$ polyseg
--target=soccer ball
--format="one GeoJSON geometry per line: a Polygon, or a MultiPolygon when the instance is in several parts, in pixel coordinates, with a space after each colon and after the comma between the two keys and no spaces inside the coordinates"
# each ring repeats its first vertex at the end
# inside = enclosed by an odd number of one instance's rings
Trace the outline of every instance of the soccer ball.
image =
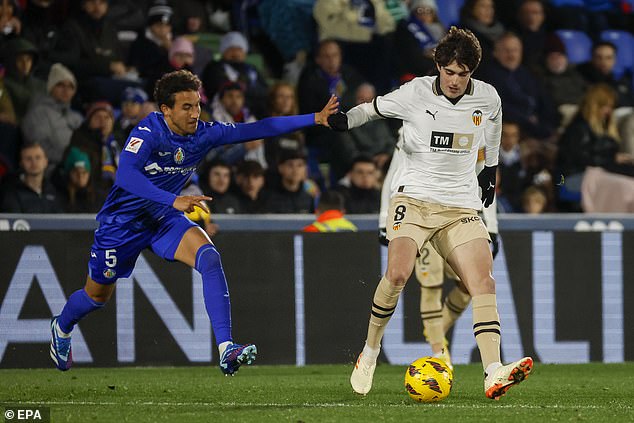
{"type": "Polygon", "coordinates": [[[410,364],[405,375],[405,387],[410,397],[419,402],[433,402],[440,401],[447,397],[451,391],[453,380],[453,373],[441,359],[430,357],[422,357],[410,364]]]}

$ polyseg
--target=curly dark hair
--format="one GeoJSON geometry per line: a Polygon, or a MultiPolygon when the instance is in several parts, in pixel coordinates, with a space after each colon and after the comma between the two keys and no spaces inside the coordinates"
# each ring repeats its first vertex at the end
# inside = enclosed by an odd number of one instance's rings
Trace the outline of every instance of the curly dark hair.
{"type": "Polygon", "coordinates": [[[481,60],[482,54],[482,50],[479,42],[475,35],[468,29],[462,29],[452,26],[446,35],[440,41],[434,52],[434,61],[441,67],[449,65],[454,61],[460,66],[468,68],[472,73],[477,68],[481,60]]]}
{"type": "Polygon", "coordinates": [[[154,97],[159,109],[162,104],[166,104],[169,108],[173,108],[175,101],[175,94],[179,92],[188,91],[199,91],[202,84],[198,77],[189,71],[185,70],[179,70],[164,74],[156,83],[154,90],[154,97]]]}

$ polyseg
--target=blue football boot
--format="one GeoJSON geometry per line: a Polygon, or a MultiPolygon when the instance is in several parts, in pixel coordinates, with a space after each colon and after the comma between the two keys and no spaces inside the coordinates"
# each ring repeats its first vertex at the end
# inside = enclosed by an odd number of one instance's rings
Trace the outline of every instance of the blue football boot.
{"type": "Polygon", "coordinates": [[[55,316],[51,321],[51,331],[52,337],[50,347],[50,356],[58,369],[64,371],[70,369],[72,362],[71,337],[62,337],[58,335],[57,328],[57,320],[59,316],[55,316]]]}
{"type": "Polygon", "coordinates": [[[231,344],[226,349],[220,358],[219,365],[222,372],[226,375],[234,375],[242,364],[250,365],[254,362],[257,354],[257,349],[255,345],[251,344],[239,345],[241,344],[231,344]]]}

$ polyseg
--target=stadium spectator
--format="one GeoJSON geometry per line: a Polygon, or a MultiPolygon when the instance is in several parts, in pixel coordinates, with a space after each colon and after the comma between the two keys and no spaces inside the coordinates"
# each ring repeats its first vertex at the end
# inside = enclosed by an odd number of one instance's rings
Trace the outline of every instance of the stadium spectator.
{"type": "Polygon", "coordinates": [[[548,38],[544,51],[545,60],[542,72],[540,76],[545,88],[546,92],[549,92],[553,100],[554,105],[557,109],[561,117],[560,127],[566,126],[570,121],[578,109],[578,105],[588,85],[586,81],[578,71],[575,66],[569,63],[564,44],[557,35],[553,34],[548,38]]]}
{"type": "Polygon", "coordinates": [[[153,92],[155,82],[166,72],[173,70],[168,57],[173,38],[171,21],[173,14],[172,8],[165,1],[155,0],[149,9],[145,28],[144,32],[140,33],[136,39],[131,45],[128,54],[127,64],[136,69],[140,77],[144,79],[145,83],[144,87],[147,92],[153,92]]]}
{"type": "Polygon", "coordinates": [[[381,193],[379,187],[378,175],[379,173],[376,164],[370,156],[362,154],[354,159],[347,175],[346,179],[337,186],[337,190],[343,195],[345,208],[348,214],[361,214],[378,213],[380,206],[380,199],[381,193]]]}
{"type": "Polygon", "coordinates": [[[313,46],[316,36],[315,22],[313,18],[313,1],[297,0],[269,0],[259,2],[257,7],[262,29],[267,35],[280,53],[284,62],[283,79],[289,83],[296,84],[307,59],[308,53],[313,46]]]}
{"type": "Polygon", "coordinates": [[[435,0],[414,0],[409,3],[410,13],[408,18],[399,22],[394,35],[394,42],[397,76],[401,83],[409,81],[414,77],[428,75],[436,70],[433,60],[433,51],[438,42],[447,31],[438,18],[438,8],[435,0]]]}
{"type": "MultiPolygon", "coordinates": [[[[378,169],[383,169],[393,152],[396,140],[392,133],[386,120],[374,120],[362,126],[353,129],[347,132],[339,134],[339,139],[331,144],[332,154],[331,167],[330,171],[334,179],[338,180],[345,176],[351,167],[355,158],[361,154],[371,157],[378,169]]],[[[371,84],[365,83],[356,88],[356,105],[372,101],[377,93],[371,84]]]]}
{"type": "Polygon", "coordinates": [[[522,163],[521,150],[520,142],[521,138],[520,126],[516,122],[505,120],[502,125],[502,130],[499,157],[498,172],[499,178],[497,182],[497,197],[498,207],[502,210],[508,212],[518,212],[521,208],[521,198],[525,185],[524,178],[525,174],[522,163]]]}
{"type": "Polygon", "coordinates": [[[221,57],[219,61],[212,61],[205,67],[201,79],[207,96],[211,101],[217,95],[221,87],[228,82],[237,82],[242,84],[245,88],[247,106],[257,116],[266,116],[266,101],[268,93],[268,86],[263,76],[256,67],[246,62],[249,45],[244,35],[239,32],[229,32],[222,37],[220,43],[220,51],[221,57]]]}
{"type": "Polygon", "coordinates": [[[545,213],[547,210],[548,200],[546,194],[539,188],[535,186],[529,186],[522,194],[522,209],[524,213],[531,214],[538,214],[545,213]]]}
{"type": "Polygon", "coordinates": [[[127,87],[122,94],[121,112],[114,125],[113,133],[116,140],[122,149],[131,131],[138,122],[149,113],[144,113],[143,106],[148,100],[148,96],[141,88],[127,87]]]}
{"type": "Polygon", "coordinates": [[[254,213],[265,213],[266,194],[263,190],[265,183],[265,179],[264,170],[258,161],[253,161],[245,160],[237,166],[235,178],[236,182],[237,190],[236,194],[240,202],[241,213],[253,214],[254,213]]]}
{"type": "Polygon", "coordinates": [[[90,160],[87,154],[83,152],[76,147],[71,147],[69,153],[66,157],[63,166],[65,182],[64,190],[62,192],[62,197],[64,205],[64,211],[68,213],[96,213],[100,208],[105,197],[98,195],[91,181],[91,169],[90,160]]]}
{"type": "Polygon", "coordinates": [[[523,64],[530,70],[534,72],[538,70],[544,61],[544,47],[546,43],[548,35],[545,24],[546,19],[544,5],[541,0],[523,0],[520,5],[517,11],[517,33],[523,45],[523,64]]]}
{"type": "Polygon", "coordinates": [[[81,9],[77,17],[70,19],[66,24],[66,30],[69,34],[70,44],[65,47],[73,54],[65,64],[71,68],[77,77],[83,101],[94,101],[98,99],[106,99],[116,103],[120,102],[119,95],[128,82],[121,79],[125,77],[129,77],[127,68],[120,55],[120,45],[114,23],[107,17],[108,7],[108,0],[80,0],[81,9]]]}
{"type": "Polygon", "coordinates": [[[482,51],[482,61],[485,62],[489,60],[491,56],[496,42],[505,32],[505,28],[503,24],[496,19],[495,6],[493,0],[466,0],[463,5],[460,11],[460,22],[463,27],[471,30],[478,39],[481,45],[482,51]]]}
{"type": "Polygon", "coordinates": [[[312,196],[305,191],[304,184],[307,178],[307,168],[306,157],[302,151],[292,151],[288,150],[281,155],[278,163],[277,168],[279,175],[279,180],[274,182],[267,190],[267,196],[265,206],[265,211],[269,213],[310,213],[314,212],[314,204],[312,196]]]}
{"type": "Polygon", "coordinates": [[[182,36],[175,38],[169,50],[168,57],[170,65],[172,70],[186,69],[194,72],[195,52],[193,43],[186,37],[182,36]]]}
{"type": "Polygon", "coordinates": [[[493,53],[494,59],[488,63],[483,63],[478,74],[482,80],[492,84],[497,90],[504,105],[504,117],[519,123],[523,132],[539,139],[546,139],[553,135],[555,129],[558,125],[558,116],[551,99],[544,89],[539,80],[534,77],[522,63],[522,45],[520,40],[515,34],[506,33],[497,39],[493,53]]]}
{"type": "Polygon", "coordinates": [[[208,204],[212,214],[220,213],[223,214],[234,214],[241,213],[241,205],[237,196],[230,190],[232,179],[232,172],[231,167],[227,163],[220,160],[216,160],[208,163],[203,166],[199,183],[203,194],[214,199],[208,204]]]}
{"type": "Polygon", "coordinates": [[[146,12],[148,8],[148,0],[109,0],[108,15],[109,19],[114,23],[118,32],[125,31],[139,32],[143,29],[146,18],[146,12]]]}
{"type": "Polygon", "coordinates": [[[0,74],[0,141],[0,157],[3,157],[3,162],[8,162],[12,168],[15,166],[20,138],[17,123],[17,118],[11,97],[8,91],[5,87],[4,79],[0,74]]]}
{"type": "MultiPolygon", "coordinates": [[[[230,123],[248,123],[258,121],[245,106],[245,95],[244,88],[239,82],[227,82],[221,88],[212,105],[212,118],[216,121],[230,123]]],[[[258,161],[266,170],[267,164],[265,157],[263,140],[256,140],[245,143],[229,145],[212,150],[207,157],[208,160],[220,159],[232,165],[244,160],[251,160],[258,161]]]]}
{"type": "Polygon", "coordinates": [[[33,71],[36,65],[38,56],[36,48],[27,40],[23,38],[15,38],[6,43],[5,50],[6,54],[5,59],[6,72],[5,79],[5,86],[9,93],[15,110],[17,122],[20,123],[25,114],[32,99],[46,94],[46,83],[33,75],[33,71]]]}
{"type": "Polygon", "coordinates": [[[114,183],[116,170],[118,165],[120,151],[119,144],[115,139],[113,133],[114,119],[113,110],[110,104],[104,101],[91,103],[86,113],[86,118],[83,124],[73,132],[69,147],[63,156],[68,157],[73,146],[89,156],[92,170],[91,175],[91,183],[99,194],[107,192],[114,183]]]}
{"type": "Polygon", "coordinates": [[[392,63],[392,36],[396,26],[394,20],[388,11],[383,0],[343,0],[339,1],[323,0],[317,0],[312,13],[318,25],[319,40],[337,40],[343,52],[344,61],[356,69],[377,87],[377,91],[382,94],[389,91],[391,87],[392,63]]]}
{"type": "Polygon", "coordinates": [[[582,64],[577,68],[588,84],[604,83],[609,85],[618,93],[616,107],[631,107],[634,103],[634,99],[632,91],[632,79],[631,75],[628,71],[619,77],[614,74],[614,66],[616,62],[616,47],[613,43],[606,41],[601,41],[594,44],[592,48],[592,56],[590,61],[582,64]]]}
{"type": "MultiPolygon", "coordinates": [[[[342,54],[338,43],[333,40],[325,40],[320,42],[315,55],[315,66],[306,66],[301,75],[297,90],[300,114],[313,109],[316,104],[323,104],[323,100],[328,98],[332,95],[336,95],[340,102],[341,110],[347,110],[355,105],[355,94],[356,90],[363,80],[356,70],[349,66],[342,63],[342,54]]],[[[309,152],[309,158],[310,176],[322,184],[323,178],[320,172],[318,162],[329,162],[331,158],[331,144],[336,143],[340,137],[335,133],[324,128],[313,127],[305,129],[306,142],[309,152]]]]}
{"type": "MultiPolygon", "coordinates": [[[[281,81],[276,83],[271,87],[269,95],[269,116],[288,116],[297,114],[298,110],[298,105],[297,98],[294,86],[287,82],[281,81]]],[[[285,134],[280,136],[265,140],[264,145],[265,151],[265,155],[267,163],[277,163],[280,155],[284,150],[296,150],[305,148],[304,134],[300,131],[289,134],[285,134]]]]}
{"type": "Polygon", "coordinates": [[[303,228],[303,232],[310,232],[314,233],[325,232],[358,232],[357,227],[344,216],[345,213],[344,200],[341,194],[335,191],[327,191],[322,193],[315,211],[318,220],[303,228]]]}
{"type": "Polygon", "coordinates": [[[49,74],[50,68],[54,63],[70,63],[75,53],[71,48],[76,42],[70,38],[74,36],[68,31],[69,27],[62,24],[69,18],[64,3],[57,0],[27,0],[27,6],[23,15],[23,29],[22,36],[33,44],[37,49],[39,58],[35,73],[38,78],[45,80],[49,74]]]}
{"type": "MultiPolygon", "coordinates": [[[[619,191],[618,195],[623,201],[631,197],[617,181],[623,179],[613,177],[619,175],[625,175],[634,190],[634,157],[620,151],[620,140],[613,111],[616,103],[617,95],[611,87],[605,84],[597,84],[590,87],[584,96],[580,106],[579,113],[566,129],[559,141],[559,150],[558,161],[559,167],[565,178],[565,185],[567,190],[573,192],[582,192],[582,187],[586,182],[585,174],[588,169],[592,167],[602,168],[605,172],[593,172],[593,177],[589,184],[598,190],[619,191]],[[614,186],[609,185],[613,182],[614,186]]],[[[590,195],[587,199],[582,196],[583,200],[593,205],[592,210],[600,209],[590,195]]],[[[609,206],[622,209],[612,199],[609,206]]]]}
{"type": "Polygon", "coordinates": [[[22,23],[18,15],[19,6],[15,0],[3,0],[0,4],[0,48],[5,49],[5,42],[20,35],[22,30],[22,23]]]}
{"type": "Polygon", "coordinates": [[[62,160],[63,154],[70,141],[73,131],[81,125],[83,119],[81,114],[71,109],[71,101],[76,92],[77,84],[75,77],[71,71],[60,63],[56,63],[50,69],[47,84],[47,95],[32,103],[27,111],[21,124],[22,133],[25,141],[29,143],[39,143],[44,150],[48,159],[49,170],[57,166],[62,160]]]}
{"type": "Polygon", "coordinates": [[[21,173],[4,182],[0,211],[8,213],[59,213],[63,211],[58,193],[55,188],[48,180],[45,175],[48,163],[44,149],[38,144],[26,144],[20,150],[20,163],[21,173]]]}

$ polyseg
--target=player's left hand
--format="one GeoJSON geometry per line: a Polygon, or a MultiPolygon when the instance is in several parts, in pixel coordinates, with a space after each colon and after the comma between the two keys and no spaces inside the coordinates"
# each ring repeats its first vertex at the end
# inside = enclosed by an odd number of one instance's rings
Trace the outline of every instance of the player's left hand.
{"type": "Polygon", "coordinates": [[[491,250],[493,258],[494,260],[497,255],[499,251],[499,238],[497,233],[493,233],[489,232],[489,235],[491,239],[491,250]]]}
{"type": "Polygon", "coordinates": [[[204,210],[205,212],[210,213],[209,209],[205,202],[207,200],[212,200],[212,198],[207,196],[201,195],[187,195],[183,196],[177,196],[172,206],[177,209],[186,213],[190,213],[194,211],[194,207],[198,207],[204,210]]]}
{"type": "Polygon", "coordinates": [[[321,111],[314,114],[315,118],[315,124],[329,127],[328,121],[328,117],[333,114],[337,113],[339,105],[338,99],[335,95],[331,95],[330,99],[321,111]]]}
{"type": "Polygon", "coordinates": [[[489,207],[492,203],[494,199],[496,182],[496,177],[497,165],[495,166],[485,166],[478,176],[478,183],[482,191],[482,195],[481,199],[485,207],[489,207]]]}

